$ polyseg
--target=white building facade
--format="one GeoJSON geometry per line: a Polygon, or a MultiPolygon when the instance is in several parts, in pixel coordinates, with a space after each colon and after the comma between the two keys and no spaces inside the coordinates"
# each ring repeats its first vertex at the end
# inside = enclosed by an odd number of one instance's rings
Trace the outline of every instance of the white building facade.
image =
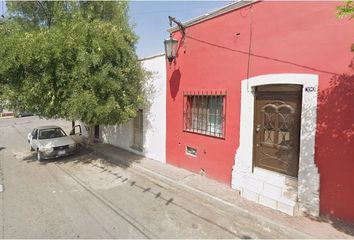
{"type": "Polygon", "coordinates": [[[104,126],[100,125],[95,132],[96,137],[101,141],[121,148],[140,155],[165,163],[166,161],[166,106],[166,62],[164,54],[160,54],[146,58],[140,60],[147,71],[152,72],[152,76],[151,79],[145,82],[145,89],[147,89],[147,104],[139,110],[136,117],[125,124],[110,126],[104,126]]]}

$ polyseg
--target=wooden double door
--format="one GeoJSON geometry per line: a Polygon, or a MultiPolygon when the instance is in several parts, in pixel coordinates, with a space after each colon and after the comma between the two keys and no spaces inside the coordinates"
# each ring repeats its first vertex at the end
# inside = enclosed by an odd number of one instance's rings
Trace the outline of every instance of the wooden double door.
{"type": "Polygon", "coordinates": [[[253,159],[254,166],[267,169],[294,177],[298,176],[299,160],[300,132],[301,113],[302,85],[290,85],[282,84],[280,85],[267,85],[256,87],[255,92],[254,132],[253,159]]]}

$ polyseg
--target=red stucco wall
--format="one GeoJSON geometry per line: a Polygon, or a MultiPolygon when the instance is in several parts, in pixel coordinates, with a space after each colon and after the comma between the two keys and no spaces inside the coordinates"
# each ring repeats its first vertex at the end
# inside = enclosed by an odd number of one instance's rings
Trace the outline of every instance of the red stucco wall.
{"type": "MultiPolygon", "coordinates": [[[[187,28],[185,43],[180,46],[177,59],[170,67],[167,63],[167,162],[196,172],[203,168],[208,177],[230,184],[235,153],[239,144],[240,92],[240,82],[247,78],[265,74],[288,73],[310,73],[319,75],[316,146],[315,157],[320,173],[320,205],[322,213],[328,213],[354,222],[354,58],[354,53],[350,51],[354,38],[354,20],[340,20],[336,18],[336,6],[344,4],[340,2],[272,2],[260,2],[228,13],[187,28]],[[227,90],[226,102],[226,135],[224,140],[182,131],[183,103],[183,91],[191,90],[227,90]],[[199,153],[196,158],[185,155],[186,146],[196,147],[199,153]],[[251,31],[252,35],[250,59],[248,54],[251,31]]],[[[176,32],[173,37],[180,38],[180,33],[176,32]]]]}

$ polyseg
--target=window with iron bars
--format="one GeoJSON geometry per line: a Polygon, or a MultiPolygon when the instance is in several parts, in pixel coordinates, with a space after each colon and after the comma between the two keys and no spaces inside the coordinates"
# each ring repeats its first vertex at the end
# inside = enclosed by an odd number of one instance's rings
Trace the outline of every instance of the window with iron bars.
{"type": "Polygon", "coordinates": [[[222,138],[224,138],[225,134],[225,95],[184,95],[184,110],[183,125],[184,131],[192,132],[222,138]]]}

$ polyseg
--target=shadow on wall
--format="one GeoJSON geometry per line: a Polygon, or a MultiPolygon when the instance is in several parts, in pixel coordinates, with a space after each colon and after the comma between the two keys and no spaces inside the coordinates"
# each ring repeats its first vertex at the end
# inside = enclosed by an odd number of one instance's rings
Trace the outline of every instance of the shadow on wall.
{"type": "Polygon", "coordinates": [[[181,76],[180,70],[178,69],[174,71],[173,71],[172,75],[170,79],[170,92],[171,96],[175,102],[175,99],[178,93],[179,89],[180,82],[181,76]]]}
{"type": "MultiPolygon", "coordinates": [[[[321,175],[321,190],[320,201],[322,213],[336,216],[354,223],[354,189],[353,185],[354,179],[354,102],[354,74],[341,74],[333,77],[330,82],[330,87],[319,93],[318,114],[318,121],[316,144],[316,155],[321,175]]],[[[354,57],[349,67],[354,70],[354,57]]]]}

